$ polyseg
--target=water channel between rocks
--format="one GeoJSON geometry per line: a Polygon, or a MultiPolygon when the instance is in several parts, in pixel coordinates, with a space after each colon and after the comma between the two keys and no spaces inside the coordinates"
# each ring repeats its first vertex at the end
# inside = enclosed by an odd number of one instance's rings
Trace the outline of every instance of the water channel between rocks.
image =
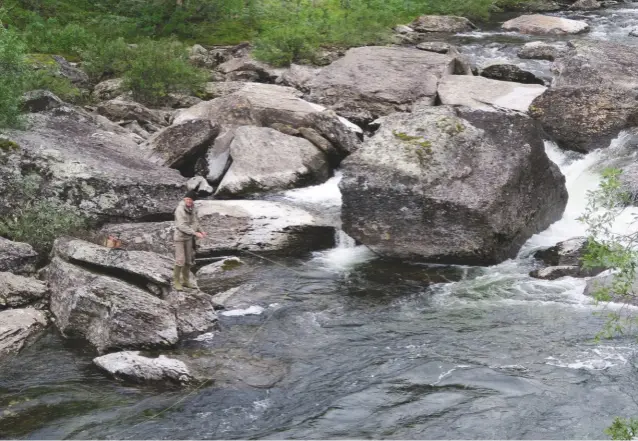
{"type": "MultiPolygon", "coordinates": [[[[59,439],[299,438],[540,439],[600,439],[615,415],[638,416],[638,372],[634,367],[638,345],[632,337],[595,345],[590,341],[603,323],[590,299],[583,295],[585,280],[568,278],[552,281],[534,280],[527,275],[534,266],[531,252],[586,232],[576,219],[585,208],[587,190],[596,189],[602,167],[636,160],[627,136],[621,135],[610,148],[583,155],[561,151],[549,142],[545,150],[566,176],[570,199],[563,218],[525,244],[517,258],[489,268],[427,266],[384,262],[340,232],[334,249],[315,253],[304,259],[278,259],[278,264],[261,264],[252,277],[262,288],[257,308],[223,318],[223,331],[185,344],[192,349],[236,348],[251,355],[279,360],[287,367],[283,379],[271,388],[213,385],[199,389],[164,389],[131,386],[106,379],[92,364],[93,353],[62,340],[53,331],[18,356],[0,365],[0,438],[59,439]]],[[[515,59],[516,47],[531,39],[514,34],[504,34],[489,30],[454,37],[474,62],[515,59]]],[[[598,12],[561,14],[590,21],[592,32],[583,37],[627,42],[627,31],[638,23],[638,9],[627,6],[598,12]]],[[[337,175],[325,184],[271,196],[338,219],[341,201],[337,175]]],[[[549,63],[516,59],[518,65],[550,76],[549,63]]],[[[618,228],[626,228],[629,217],[620,221],[618,228]]]]}

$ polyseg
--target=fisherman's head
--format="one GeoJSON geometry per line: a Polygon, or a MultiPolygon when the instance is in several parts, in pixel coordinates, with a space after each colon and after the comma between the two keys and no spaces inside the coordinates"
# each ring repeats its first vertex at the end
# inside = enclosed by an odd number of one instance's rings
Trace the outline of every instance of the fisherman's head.
{"type": "Polygon", "coordinates": [[[187,208],[191,209],[193,207],[194,203],[194,202],[197,198],[197,192],[190,190],[192,191],[188,191],[184,197],[184,202],[187,208]]]}

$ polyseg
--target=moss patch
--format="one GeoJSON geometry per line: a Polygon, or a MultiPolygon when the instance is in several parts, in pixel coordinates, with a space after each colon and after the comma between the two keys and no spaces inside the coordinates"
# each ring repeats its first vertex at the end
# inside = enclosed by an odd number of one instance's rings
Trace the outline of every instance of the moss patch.
{"type": "Polygon", "coordinates": [[[412,136],[402,132],[393,131],[393,135],[398,139],[405,143],[409,150],[415,155],[418,162],[421,167],[424,168],[429,164],[432,154],[432,142],[421,136],[412,136]]]}
{"type": "Polygon", "coordinates": [[[6,139],[1,139],[0,137],[0,151],[7,152],[19,151],[20,147],[16,142],[6,139]]]}
{"type": "Polygon", "coordinates": [[[239,267],[240,267],[245,264],[239,260],[232,259],[228,259],[223,262],[221,269],[224,271],[231,271],[238,268],[239,267]]]}

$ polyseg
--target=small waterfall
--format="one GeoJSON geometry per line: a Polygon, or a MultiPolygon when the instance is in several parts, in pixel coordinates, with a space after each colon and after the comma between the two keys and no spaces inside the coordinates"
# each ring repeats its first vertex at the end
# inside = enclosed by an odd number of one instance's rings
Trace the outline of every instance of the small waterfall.
{"type": "Polygon", "coordinates": [[[345,233],[344,231],[339,229],[335,234],[335,243],[337,249],[351,249],[356,247],[356,241],[345,233]]]}

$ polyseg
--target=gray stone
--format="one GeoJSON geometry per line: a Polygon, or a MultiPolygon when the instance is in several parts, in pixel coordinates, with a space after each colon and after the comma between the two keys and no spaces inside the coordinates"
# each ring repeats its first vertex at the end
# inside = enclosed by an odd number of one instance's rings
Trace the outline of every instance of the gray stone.
{"type": "Polygon", "coordinates": [[[30,244],[15,242],[0,237],[0,271],[5,272],[10,272],[16,274],[30,274],[35,272],[35,267],[38,257],[38,255],[30,244]]]}
{"type": "Polygon", "coordinates": [[[276,80],[277,76],[273,69],[266,64],[258,61],[249,56],[245,57],[232,59],[218,66],[218,70],[225,74],[231,81],[243,78],[249,81],[254,81],[268,83],[274,82],[276,80]],[[249,75],[244,77],[240,75],[249,75]]]}
{"type": "Polygon", "coordinates": [[[581,269],[577,266],[571,266],[567,265],[565,266],[553,266],[541,269],[535,270],[530,272],[530,276],[534,278],[546,280],[555,280],[564,277],[586,277],[581,274],[581,269]]]}
{"type": "Polygon", "coordinates": [[[98,113],[108,118],[113,121],[136,121],[143,125],[150,123],[160,126],[164,126],[168,125],[167,114],[157,110],[152,110],[136,102],[124,100],[120,98],[116,98],[98,104],[97,109],[98,113]]]}
{"type": "Polygon", "coordinates": [[[263,192],[286,189],[322,183],[329,178],[330,172],[325,155],[310,142],[302,138],[288,136],[270,128],[244,126],[236,129],[233,140],[229,146],[232,163],[218,186],[215,194],[219,196],[239,196],[257,192],[263,192]]]}
{"type": "Polygon", "coordinates": [[[480,75],[484,77],[496,80],[513,82],[527,84],[537,84],[544,85],[544,81],[533,74],[533,73],[526,71],[515,65],[499,63],[490,65],[482,69],[480,75]]]}
{"type": "Polygon", "coordinates": [[[462,17],[452,16],[428,15],[423,15],[414,20],[410,26],[415,32],[442,32],[451,33],[468,32],[476,29],[476,26],[466,18],[462,17]]]}
{"type": "MultiPolygon", "coordinates": [[[[33,170],[37,170],[40,177],[40,193],[44,196],[54,196],[78,208],[86,215],[99,218],[140,219],[173,213],[176,203],[183,196],[185,180],[177,171],[155,165],[145,159],[137,144],[127,136],[128,132],[115,124],[102,121],[97,117],[77,108],[65,106],[53,110],[29,115],[29,130],[5,130],[6,137],[17,144],[18,148],[4,152],[0,148],[0,187],[4,188],[33,170]]],[[[16,194],[0,194],[0,215],[11,211],[13,206],[22,202],[16,194]]]]}
{"type": "Polygon", "coordinates": [[[598,9],[602,7],[602,4],[597,0],[579,0],[570,6],[570,9],[575,10],[591,10],[598,9]]]}
{"type": "Polygon", "coordinates": [[[543,35],[563,35],[584,33],[589,31],[589,25],[585,22],[558,17],[545,15],[536,14],[534,15],[527,15],[521,16],[503,23],[502,28],[508,31],[517,31],[524,34],[543,35]]]}
{"type": "Polygon", "coordinates": [[[282,75],[279,80],[279,83],[285,86],[293,87],[304,93],[309,93],[310,91],[309,84],[312,80],[322,69],[310,66],[292,64],[282,75]]]}
{"type": "Polygon", "coordinates": [[[411,113],[399,113],[382,118],[380,128],[361,148],[342,163],[343,177],[340,186],[343,195],[342,218],[344,231],[380,255],[452,264],[490,265],[515,257],[522,244],[532,235],[545,229],[561,217],[567,201],[565,178],[545,154],[543,140],[531,119],[521,114],[439,106],[421,108],[411,113]]]}
{"type": "Polygon", "coordinates": [[[64,102],[54,94],[46,90],[34,90],[24,93],[22,100],[22,106],[23,110],[32,113],[40,112],[54,109],[63,106],[64,102]]]}
{"type": "Polygon", "coordinates": [[[556,43],[548,43],[540,41],[533,42],[527,43],[520,48],[517,54],[519,58],[526,59],[548,60],[552,61],[566,54],[569,49],[566,44],[556,43]]]}
{"type": "MultiPolygon", "coordinates": [[[[176,312],[177,326],[180,337],[188,336],[207,332],[216,327],[217,321],[217,316],[212,296],[206,293],[195,290],[173,291],[167,295],[166,300],[176,312]]],[[[193,282],[197,279],[192,278],[193,282]]],[[[197,280],[198,285],[200,280],[197,280]]]]}
{"type": "Polygon", "coordinates": [[[545,92],[546,87],[539,85],[532,85],[501,81],[475,76],[470,77],[464,76],[449,76],[441,80],[438,87],[438,95],[441,103],[445,105],[466,106],[478,109],[488,110],[493,109],[508,109],[526,113],[533,100],[545,92]]]}
{"type": "Polygon", "coordinates": [[[343,156],[341,154],[335,147],[332,143],[312,128],[303,127],[299,129],[300,134],[307,140],[309,141],[316,147],[325,154],[328,159],[330,163],[336,166],[340,161],[343,156]]]}
{"type": "Polygon", "coordinates": [[[0,272],[0,308],[7,307],[13,308],[17,307],[26,306],[42,299],[46,297],[48,293],[47,285],[36,279],[20,276],[7,272],[0,272]]]}
{"type": "Polygon", "coordinates": [[[138,351],[125,351],[110,354],[95,358],[93,361],[95,365],[117,379],[139,383],[150,383],[165,382],[181,384],[187,384],[194,380],[186,364],[179,360],[160,355],[156,358],[151,358],[140,355],[138,351]]]}
{"type": "Polygon", "coordinates": [[[90,86],[90,81],[88,75],[82,70],[73,65],[67,61],[64,57],[57,55],[53,55],[53,58],[56,62],[58,66],[57,70],[57,74],[62,77],[67,79],[76,86],[83,88],[90,86]]]}
{"type": "Polygon", "coordinates": [[[0,312],[0,357],[15,354],[30,344],[34,342],[37,338],[47,326],[47,318],[44,312],[31,308],[23,309],[11,309],[0,312]]]}
{"type": "Polygon", "coordinates": [[[596,297],[602,291],[604,302],[608,301],[616,303],[638,306],[638,278],[636,278],[628,289],[627,293],[624,293],[615,291],[613,286],[616,276],[615,274],[602,274],[587,280],[584,295],[592,297],[596,297]]]}
{"type": "MultiPolygon", "coordinates": [[[[208,235],[205,239],[198,241],[198,256],[202,257],[234,254],[240,251],[279,253],[292,256],[334,246],[334,228],[323,222],[304,210],[281,203],[254,200],[216,201],[197,201],[201,225],[208,235]]],[[[172,236],[174,226],[173,222],[118,224],[107,225],[101,229],[101,234],[114,234],[125,242],[128,250],[138,250],[151,251],[169,256],[174,255],[172,236]]]]}
{"type": "Polygon", "coordinates": [[[600,41],[583,41],[572,41],[570,52],[556,61],[557,75],[550,89],[533,101],[530,114],[539,120],[545,130],[562,148],[583,152],[588,152],[598,148],[607,147],[612,139],[616,138],[621,131],[635,126],[638,119],[638,47],[600,41]]]}
{"type": "Polygon", "coordinates": [[[425,42],[419,43],[416,47],[417,49],[425,51],[434,52],[442,54],[446,54],[450,51],[453,46],[451,44],[444,42],[436,41],[434,42],[425,42]]]}
{"type": "Polygon", "coordinates": [[[638,28],[635,28],[631,30],[628,35],[630,36],[637,37],[638,37],[638,28]]]}
{"type": "MultiPolygon", "coordinates": [[[[247,264],[242,260],[237,257],[230,257],[202,267],[197,273],[198,284],[201,290],[210,294],[217,294],[239,286],[245,283],[249,280],[251,274],[254,270],[253,266],[247,264]]],[[[215,298],[215,302],[225,306],[223,302],[219,298],[215,298]]]]}
{"type": "Polygon", "coordinates": [[[172,346],[179,340],[175,313],[168,303],[155,297],[151,292],[111,276],[102,274],[67,262],[59,257],[54,257],[47,271],[47,276],[51,292],[51,311],[56,319],[55,324],[65,337],[85,339],[100,353],[117,349],[128,349],[166,347],[172,346]]]}
{"type": "Polygon", "coordinates": [[[419,101],[434,105],[437,86],[442,77],[463,71],[470,72],[459,57],[407,48],[393,47],[373,47],[350,48],[345,56],[326,67],[308,83],[310,89],[309,100],[328,106],[339,114],[357,123],[368,123],[381,116],[400,111],[411,111],[413,103],[419,101]]]}
{"type": "Polygon", "coordinates": [[[197,157],[204,154],[208,147],[212,144],[219,133],[219,127],[215,125],[208,119],[194,119],[181,123],[172,125],[152,135],[142,147],[150,152],[147,157],[151,162],[161,165],[174,168],[179,168],[184,165],[187,161],[191,161],[197,157]]]}
{"type": "Polygon", "coordinates": [[[93,99],[97,101],[104,101],[113,99],[125,92],[124,84],[124,80],[120,78],[116,78],[103,81],[97,84],[94,88],[92,94],[93,99]]]}

